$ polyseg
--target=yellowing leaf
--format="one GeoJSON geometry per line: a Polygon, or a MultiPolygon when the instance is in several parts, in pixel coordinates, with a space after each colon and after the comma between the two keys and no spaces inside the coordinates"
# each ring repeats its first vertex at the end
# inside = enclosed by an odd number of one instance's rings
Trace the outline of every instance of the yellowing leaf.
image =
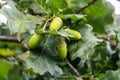
{"type": "Polygon", "coordinates": [[[2,48],[0,48],[0,55],[6,57],[7,56],[11,56],[15,54],[15,51],[13,50],[2,48]]]}

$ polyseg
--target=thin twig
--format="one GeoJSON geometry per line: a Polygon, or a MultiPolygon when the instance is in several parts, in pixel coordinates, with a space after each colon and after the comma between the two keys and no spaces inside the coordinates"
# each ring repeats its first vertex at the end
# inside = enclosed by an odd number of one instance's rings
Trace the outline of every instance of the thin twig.
{"type": "Polygon", "coordinates": [[[91,1],[87,3],[89,4],[75,11],[76,14],[80,13],[82,11],[86,8],[89,7],[89,6],[94,4],[97,0],[91,0],[91,1]]]}
{"type": "Polygon", "coordinates": [[[110,41],[110,38],[115,37],[117,36],[115,35],[98,35],[97,37],[98,39],[102,39],[106,41],[110,41]]]}
{"type": "Polygon", "coordinates": [[[108,41],[109,41],[110,36],[106,35],[101,35],[103,36],[97,36],[98,39],[102,39],[108,41]]]}
{"type": "Polygon", "coordinates": [[[53,19],[53,17],[50,17],[50,18],[46,20],[45,24],[43,26],[43,30],[45,30],[49,21],[53,19]]]}
{"type": "Polygon", "coordinates": [[[67,63],[69,67],[73,70],[78,77],[80,77],[81,76],[77,69],[67,60],[67,63]]]}
{"type": "Polygon", "coordinates": [[[19,41],[16,37],[6,36],[0,36],[0,41],[4,41],[13,42],[19,42],[19,43],[23,41],[24,39],[25,38],[21,38],[19,41]]]}

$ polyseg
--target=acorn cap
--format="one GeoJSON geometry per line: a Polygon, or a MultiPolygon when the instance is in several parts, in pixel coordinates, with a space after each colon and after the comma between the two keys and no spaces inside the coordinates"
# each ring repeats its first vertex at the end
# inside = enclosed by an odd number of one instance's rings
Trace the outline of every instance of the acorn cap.
{"type": "Polygon", "coordinates": [[[60,43],[59,41],[57,47],[66,47],[67,46],[66,42],[61,40],[60,43]]]}
{"type": "Polygon", "coordinates": [[[62,25],[62,19],[58,17],[57,17],[52,20],[58,20],[62,25]]]}

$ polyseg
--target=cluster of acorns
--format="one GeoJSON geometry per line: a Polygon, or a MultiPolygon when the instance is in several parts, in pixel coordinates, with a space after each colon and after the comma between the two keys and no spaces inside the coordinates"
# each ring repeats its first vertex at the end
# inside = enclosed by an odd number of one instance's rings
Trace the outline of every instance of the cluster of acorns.
{"type": "MultiPolygon", "coordinates": [[[[66,44],[65,40],[62,40],[58,41],[56,49],[59,57],[62,59],[66,58],[67,54],[67,42],[66,44]]],[[[28,43],[29,48],[31,48],[32,49],[37,47],[42,40],[43,39],[43,35],[39,35],[35,33],[34,33],[29,40],[28,43]]],[[[49,30],[50,28],[50,31],[56,30],[57,32],[58,28],[59,30],[62,25],[62,19],[58,17],[56,17],[51,21],[50,25],[49,30]]],[[[78,31],[72,30],[68,28],[65,29],[65,30],[67,33],[72,35],[74,37],[69,38],[73,40],[74,39],[75,40],[79,40],[81,37],[81,35],[78,31]]]]}

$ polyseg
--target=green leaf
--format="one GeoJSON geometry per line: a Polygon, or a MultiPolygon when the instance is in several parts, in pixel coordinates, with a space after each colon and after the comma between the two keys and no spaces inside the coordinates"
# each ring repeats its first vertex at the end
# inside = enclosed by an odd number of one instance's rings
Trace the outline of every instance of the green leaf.
{"type": "Polygon", "coordinates": [[[20,74],[21,72],[21,66],[19,65],[14,65],[13,69],[10,70],[8,76],[7,76],[9,80],[24,80],[22,75],[20,74]],[[14,73],[14,74],[13,75],[13,73],[14,73]]]}
{"type": "Polygon", "coordinates": [[[4,59],[0,59],[0,80],[6,80],[9,70],[11,70],[13,67],[11,63],[4,59]]]}
{"type": "Polygon", "coordinates": [[[120,70],[119,69],[115,71],[111,70],[106,71],[105,77],[101,80],[120,80],[120,70]]]}
{"type": "Polygon", "coordinates": [[[39,56],[35,55],[30,55],[29,57],[25,58],[22,57],[21,59],[25,61],[25,64],[24,64],[27,68],[28,69],[32,68],[35,73],[40,73],[38,74],[43,75],[48,72],[53,76],[57,76],[63,74],[62,69],[61,71],[61,67],[60,69],[56,64],[56,62],[49,57],[47,57],[44,55],[39,56]]]}
{"type": "Polygon", "coordinates": [[[71,18],[73,20],[79,20],[86,16],[87,15],[75,14],[66,14],[66,16],[65,14],[63,18],[66,19],[71,18]]]}
{"type": "Polygon", "coordinates": [[[54,12],[65,9],[67,6],[67,4],[65,0],[51,0],[51,8],[53,12],[54,12]]]}
{"type": "Polygon", "coordinates": [[[54,15],[58,14],[67,7],[67,4],[65,0],[35,0],[36,2],[39,6],[45,13],[49,15],[50,14],[54,14],[54,15]]]}
{"type": "Polygon", "coordinates": [[[78,29],[82,36],[81,40],[74,42],[69,45],[68,46],[68,50],[71,56],[72,61],[73,60],[77,58],[78,56],[81,60],[81,62],[80,62],[82,66],[86,60],[88,60],[91,55],[93,55],[94,49],[94,48],[98,43],[99,40],[91,33],[92,29],[92,26],[88,25],[90,24],[86,24],[84,25],[77,27],[79,28],[80,27],[80,29],[78,29]]]}
{"type": "Polygon", "coordinates": [[[60,60],[57,55],[56,48],[57,41],[56,36],[49,34],[44,38],[43,44],[42,42],[41,45],[43,46],[39,47],[37,47],[39,48],[32,51],[31,49],[30,54],[30,56],[26,58],[25,57],[21,57],[22,60],[25,61],[25,64],[24,64],[27,68],[28,69],[32,68],[35,73],[40,73],[38,74],[43,75],[48,72],[53,76],[56,76],[54,77],[62,75],[63,73],[62,69],[57,65],[57,63],[62,61],[63,60],[59,61],[60,60]]]}
{"type": "Polygon", "coordinates": [[[28,14],[29,15],[25,15],[20,18],[16,19],[17,20],[13,22],[16,23],[13,25],[17,27],[17,34],[21,35],[23,33],[29,32],[34,29],[36,28],[36,24],[39,24],[41,27],[41,25],[43,22],[44,18],[30,15],[28,14]]]}
{"type": "Polygon", "coordinates": [[[10,31],[10,34],[17,34],[18,39],[19,38],[21,34],[28,32],[29,32],[34,29],[36,28],[36,24],[39,24],[41,27],[41,24],[44,22],[42,21],[46,19],[45,18],[37,16],[33,16],[29,14],[25,15],[21,12],[18,10],[17,9],[14,2],[10,1],[8,3],[11,8],[9,11],[9,8],[5,8],[0,11],[0,13],[4,14],[7,18],[8,20],[7,28],[8,27],[10,31]]]}
{"type": "Polygon", "coordinates": [[[68,8],[70,8],[75,11],[76,10],[83,7],[87,5],[88,1],[87,2],[84,0],[66,0],[67,4],[68,4],[68,8]]]}
{"type": "Polygon", "coordinates": [[[105,5],[102,1],[103,0],[99,0],[94,3],[96,4],[92,4],[94,5],[88,7],[83,11],[85,15],[86,13],[88,17],[89,16],[91,18],[102,18],[106,15],[107,11],[107,7],[105,5]]]}
{"type": "Polygon", "coordinates": [[[91,6],[90,7],[85,9],[84,14],[86,14],[87,15],[88,23],[93,26],[93,31],[100,34],[104,34],[105,32],[105,26],[109,24],[112,24],[113,22],[113,18],[112,13],[113,15],[114,10],[113,6],[109,3],[107,3],[107,1],[105,6],[102,2],[102,0],[98,0],[95,5],[91,6]]]}
{"type": "Polygon", "coordinates": [[[15,6],[15,3],[12,1],[10,1],[6,4],[10,7],[9,8],[5,7],[0,10],[0,14],[1,13],[6,16],[8,20],[7,19],[8,24],[7,22],[8,27],[7,25],[8,29],[9,27],[10,33],[16,33],[18,31],[16,26],[14,26],[14,20],[17,18],[19,18],[24,14],[20,13],[20,10],[19,12],[15,6]]]}
{"type": "Polygon", "coordinates": [[[50,8],[50,0],[34,0],[41,10],[43,12],[48,15],[50,15],[52,12],[50,8]]]}
{"type": "Polygon", "coordinates": [[[33,2],[33,0],[20,0],[19,2],[19,6],[23,8],[27,8],[30,7],[30,6],[33,2]]]}

